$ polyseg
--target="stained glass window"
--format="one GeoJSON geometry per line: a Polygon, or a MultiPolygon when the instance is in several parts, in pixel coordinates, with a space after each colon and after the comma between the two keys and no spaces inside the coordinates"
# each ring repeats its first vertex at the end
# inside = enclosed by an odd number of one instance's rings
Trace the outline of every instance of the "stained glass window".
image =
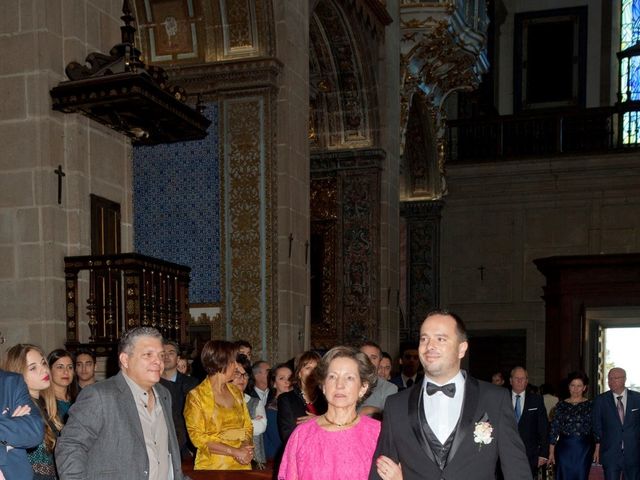
{"type": "MultiPolygon", "coordinates": [[[[620,57],[620,102],[640,101],[640,50],[633,49],[640,41],[640,0],[621,0],[621,20],[620,51],[627,54],[620,57]]],[[[634,144],[640,142],[640,114],[636,111],[623,113],[622,128],[622,138],[623,144],[634,144]]]]}

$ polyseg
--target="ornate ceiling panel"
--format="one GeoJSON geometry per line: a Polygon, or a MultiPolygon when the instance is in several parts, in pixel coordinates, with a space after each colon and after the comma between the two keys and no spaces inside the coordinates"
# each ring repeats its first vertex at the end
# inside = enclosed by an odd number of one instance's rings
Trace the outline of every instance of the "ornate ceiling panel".
{"type": "Polygon", "coordinates": [[[316,6],[310,21],[310,126],[309,137],[312,148],[356,148],[372,146],[374,142],[375,108],[375,83],[373,73],[370,69],[372,53],[372,46],[363,41],[364,25],[358,25],[358,21],[352,17],[356,10],[346,10],[333,0],[321,0],[316,6]]]}
{"type": "Polygon", "coordinates": [[[139,43],[148,63],[174,65],[215,62],[249,58],[271,56],[274,50],[273,43],[273,20],[271,0],[136,0],[136,16],[138,24],[139,43]]]}

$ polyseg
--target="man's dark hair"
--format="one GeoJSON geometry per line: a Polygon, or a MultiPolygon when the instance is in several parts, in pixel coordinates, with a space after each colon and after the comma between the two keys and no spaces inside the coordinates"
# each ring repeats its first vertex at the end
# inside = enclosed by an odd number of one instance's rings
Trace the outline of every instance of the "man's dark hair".
{"type": "Polygon", "coordinates": [[[457,314],[453,312],[446,309],[434,309],[427,313],[425,320],[432,316],[437,315],[450,316],[455,320],[456,324],[457,333],[460,341],[463,342],[468,340],[468,336],[466,327],[461,317],[457,314]]]}
{"type": "Polygon", "coordinates": [[[402,342],[400,345],[399,351],[400,357],[403,357],[406,351],[411,350],[418,350],[418,342],[409,341],[407,342],[402,342]]]}
{"type": "Polygon", "coordinates": [[[240,347],[248,348],[251,350],[253,350],[252,344],[245,340],[243,340],[241,339],[234,342],[234,346],[235,345],[237,349],[242,348],[240,347]]]}
{"type": "Polygon", "coordinates": [[[95,352],[87,348],[79,348],[79,349],[75,351],[75,354],[76,360],[79,355],[87,355],[91,357],[94,363],[96,363],[97,359],[95,352]]]}
{"type": "Polygon", "coordinates": [[[376,348],[381,354],[382,352],[381,346],[377,344],[377,343],[370,340],[368,340],[363,342],[359,345],[359,349],[363,348],[364,347],[371,347],[376,348]]]}
{"type": "Polygon", "coordinates": [[[173,346],[178,356],[180,356],[180,347],[178,343],[176,341],[168,339],[163,339],[163,345],[166,346],[168,345],[173,346]]]}

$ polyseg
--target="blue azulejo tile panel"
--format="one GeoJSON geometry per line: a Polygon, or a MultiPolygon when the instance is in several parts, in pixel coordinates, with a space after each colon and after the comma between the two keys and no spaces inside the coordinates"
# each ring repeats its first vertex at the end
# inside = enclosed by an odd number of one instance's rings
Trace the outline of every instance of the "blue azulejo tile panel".
{"type": "Polygon", "coordinates": [[[211,303],[220,301],[220,189],[219,166],[218,111],[217,104],[208,104],[205,114],[212,122],[205,140],[174,144],[135,147],[133,157],[134,220],[135,252],[191,267],[190,303],[211,303]]]}

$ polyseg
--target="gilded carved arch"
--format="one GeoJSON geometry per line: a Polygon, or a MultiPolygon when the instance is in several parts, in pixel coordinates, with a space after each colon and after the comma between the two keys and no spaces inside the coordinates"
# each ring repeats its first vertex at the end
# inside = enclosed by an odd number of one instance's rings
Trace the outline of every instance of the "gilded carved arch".
{"type": "Polygon", "coordinates": [[[272,56],[275,50],[274,41],[274,26],[271,0],[135,0],[135,12],[138,28],[138,42],[146,63],[174,66],[237,60],[248,58],[272,56]]]}
{"type": "Polygon", "coordinates": [[[309,138],[311,148],[320,150],[370,147],[377,143],[377,104],[374,72],[373,67],[374,50],[377,44],[363,25],[359,24],[353,8],[345,7],[334,0],[320,0],[310,17],[309,33],[310,37],[309,50],[310,103],[309,124],[309,138]]]}
{"type": "Polygon", "coordinates": [[[478,88],[481,76],[488,68],[485,49],[488,20],[483,0],[461,0],[449,3],[403,3],[400,10],[401,50],[400,78],[401,84],[401,112],[400,143],[403,156],[403,177],[405,181],[403,195],[405,199],[436,199],[446,194],[444,163],[445,159],[445,107],[447,99],[455,92],[478,88]],[[420,110],[428,111],[429,131],[422,132],[431,135],[431,143],[425,153],[425,160],[431,162],[427,169],[419,168],[416,173],[432,172],[441,179],[429,179],[429,189],[424,184],[424,178],[410,179],[411,169],[417,165],[407,155],[416,155],[415,148],[425,148],[422,144],[410,147],[411,137],[417,135],[421,143],[425,137],[416,131],[410,132],[416,101],[421,105],[420,110]]]}
{"type": "Polygon", "coordinates": [[[406,140],[401,162],[401,199],[435,199],[442,195],[445,187],[441,182],[444,166],[440,153],[444,148],[444,139],[439,136],[438,128],[438,113],[422,91],[418,89],[411,98],[408,109],[405,135],[406,140]]]}

